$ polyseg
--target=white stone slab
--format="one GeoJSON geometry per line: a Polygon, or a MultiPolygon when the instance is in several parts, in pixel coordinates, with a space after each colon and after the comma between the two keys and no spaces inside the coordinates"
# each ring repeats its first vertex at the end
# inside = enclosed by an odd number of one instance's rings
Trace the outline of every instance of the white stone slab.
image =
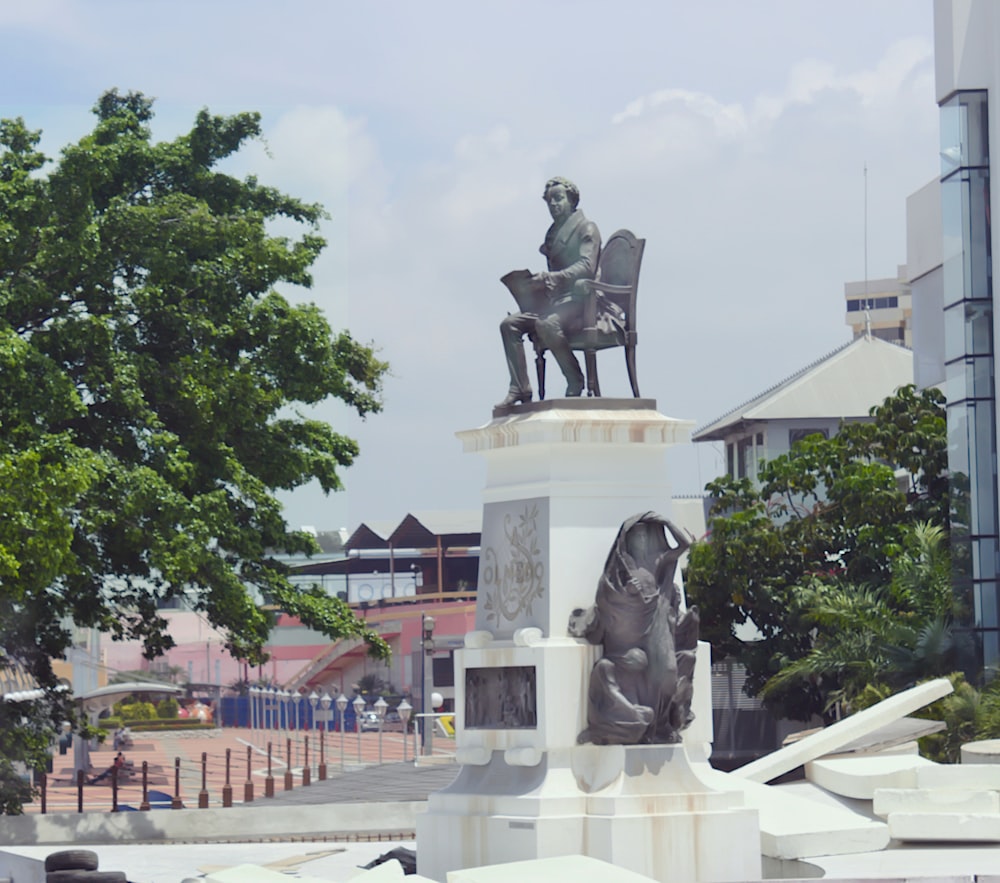
{"type": "Polygon", "coordinates": [[[992,814],[928,813],[912,813],[900,812],[889,814],[888,819],[889,830],[892,837],[900,841],[945,842],[1000,842],[1000,815],[992,814]]]}
{"type": "Polygon", "coordinates": [[[893,721],[877,730],[839,748],[836,754],[865,754],[884,753],[902,745],[914,745],[916,740],[924,736],[944,730],[946,726],[944,722],[906,717],[893,721]]]}
{"type": "Polygon", "coordinates": [[[941,678],[908,689],[764,757],[732,772],[734,776],[757,782],[768,782],[812,760],[834,752],[843,746],[923,707],[952,692],[952,685],[947,679],[941,678]]]}
{"type": "Polygon", "coordinates": [[[936,765],[921,768],[917,774],[916,787],[927,789],[940,788],[959,788],[1000,790],[1000,765],[984,764],[934,764],[936,765]]]}
{"type": "Polygon", "coordinates": [[[653,878],[624,869],[598,859],[580,855],[570,855],[560,857],[540,859],[452,871],[447,874],[447,883],[540,883],[552,883],[556,881],[569,881],[579,883],[658,883],[653,878]]]}
{"type": "Polygon", "coordinates": [[[883,818],[894,812],[949,813],[1000,813],[1000,794],[990,790],[947,789],[885,788],[875,790],[873,797],[873,812],[883,818]]]}
{"type": "Polygon", "coordinates": [[[740,790],[747,806],[758,810],[761,836],[761,852],[768,857],[782,859],[806,859],[817,856],[870,852],[884,849],[889,843],[889,832],[886,824],[860,815],[840,806],[832,806],[786,792],[782,789],[750,781],[698,764],[699,779],[716,788],[740,790]]]}
{"type": "MultiPolygon", "coordinates": [[[[215,871],[205,876],[206,883],[288,883],[288,875],[261,866],[247,863],[231,867],[223,870],[215,871]]],[[[308,875],[297,874],[295,879],[300,880],[304,883],[323,883],[322,878],[308,875]]]]}
{"type": "Polygon", "coordinates": [[[931,761],[918,755],[877,755],[873,756],[856,756],[818,759],[805,764],[806,778],[828,791],[841,796],[868,800],[872,799],[876,789],[898,788],[916,788],[918,768],[935,764],[931,761]]]}

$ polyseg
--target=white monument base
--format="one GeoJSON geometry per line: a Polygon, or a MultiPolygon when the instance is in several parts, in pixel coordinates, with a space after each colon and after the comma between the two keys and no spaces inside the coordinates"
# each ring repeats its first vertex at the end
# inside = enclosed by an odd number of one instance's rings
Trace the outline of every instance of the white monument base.
{"type": "Polygon", "coordinates": [[[536,767],[512,766],[496,751],[486,766],[465,766],[453,784],[430,797],[427,815],[417,817],[418,867],[420,874],[442,882],[451,870],[581,853],[660,881],[728,881],[760,879],[761,865],[757,812],[742,805],[742,795],[717,791],[703,784],[688,761],[683,745],[587,746],[547,752],[536,767]]]}
{"type": "MultiPolygon", "coordinates": [[[[444,883],[449,872],[501,863],[583,855],[662,881],[731,881],[761,878],[760,838],[757,810],[745,807],[742,793],[706,786],[693,769],[683,745],[613,746],[577,745],[577,737],[588,726],[588,680],[602,648],[568,635],[571,616],[593,604],[606,559],[624,520],[651,511],[670,517],[670,489],[665,459],[668,446],[688,440],[690,423],[660,415],[650,400],[551,401],[522,406],[482,427],[458,433],[467,451],[484,456],[487,466],[475,631],[466,636],[464,648],[455,654],[456,758],[463,767],[453,785],[429,797],[428,812],[417,819],[418,873],[444,883]]],[[[705,645],[695,667],[695,721],[684,736],[692,739],[692,758],[704,757],[711,738],[710,663],[705,645]]]]}

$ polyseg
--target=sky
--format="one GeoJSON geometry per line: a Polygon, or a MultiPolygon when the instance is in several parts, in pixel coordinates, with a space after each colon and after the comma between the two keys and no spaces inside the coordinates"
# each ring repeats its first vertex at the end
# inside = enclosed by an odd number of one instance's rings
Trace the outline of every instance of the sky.
{"type": "MultiPolygon", "coordinates": [[[[281,496],[290,526],[352,530],[364,521],[399,521],[410,510],[479,508],[486,462],[463,451],[454,433],[485,424],[509,384],[497,325],[514,303],[498,278],[511,269],[544,269],[537,250],[550,220],[541,196],[545,180],[561,174],[579,185],[582,209],[606,237],[623,226],[647,241],[639,286],[638,380],[643,397],[655,398],[659,412],[702,426],[850,340],[842,292],[847,281],[893,277],[905,259],[905,199],[937,175],[938,128],[933,79],[931,0],[724,0],[611,3],[573,0],[483,2],[190,0],[36,0],[0,3],[0,114],[43,130],[42,149],[51,156],[92,129],[94,102],[110,87],[155,97],[154,137],[170,138],[189,129],[198,110],[262,112],[264,139],[250,145],[227,167],[326,206],[328,247],[315,266],[313,288],[282,288],[289,299],[318,303],[334,327],[373,344],[392,369],[384,384],[384,410],[363,420],[335,402],[312,411],[360,443],[360,457],[342,475],[345,491],[327,497],[313,485],[281,496]]],[[[715,444],[672,448],[667,461],[675,494],[697,494],[724,466],[715,444]]],[[[603,395],[631,395],[620,350],[598,355],[603,395]]],[[[549,385],[559,393],[562,379],[552,363],[549,385]]]]}

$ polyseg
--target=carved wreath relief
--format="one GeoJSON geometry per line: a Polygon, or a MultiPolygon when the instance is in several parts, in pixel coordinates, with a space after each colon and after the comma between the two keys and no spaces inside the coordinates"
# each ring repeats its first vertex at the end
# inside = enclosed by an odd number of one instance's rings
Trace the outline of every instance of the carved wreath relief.
{"type": "Polygon", "coordinates": [[[529,503],[519,515],[505,514],[503,521],[503,533],[507,543],[498,546],[488,545],[483,553],[483,565],[480,583],[485,589],[484,609],[487,623],[493,622],[500,626],[505,621],[509,623],[532,614],[532,604],[545,593],[545,566],[539,543],[538,519],[540,514],[536,503],[529,503]]]}

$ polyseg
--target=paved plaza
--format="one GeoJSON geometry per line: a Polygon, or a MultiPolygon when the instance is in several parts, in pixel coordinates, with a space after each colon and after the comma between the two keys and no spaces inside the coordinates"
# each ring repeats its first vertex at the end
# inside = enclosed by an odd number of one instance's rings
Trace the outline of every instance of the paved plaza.
{"type": "MultiPolygon", "coordinates": [[[[415,765],[414,752],[419,750],[412,736],[404,747],[402,732],[381,733],[374,732],[325,735],[322,754],[327,773],[326,782],[319,779],[320,748],[318,732],[265,733],[233,728],[162,733],[133,733],[134,745],[123,753],[134,771],[118,783],[118,806],[138,808],[142,801],[142,764],[146,761],[148,790],[173,797],[177,775],[176,760],[180,760],[180,797],[186,807],[197,807],[202,787],[202,753],[206,756],[205,785],[210,807],[222,806],[226,774],[226,756],[229,751],[229,781],[234,805],[243,804],[249,756],[250,776],[254,793],[254,805],[425,800],[428,794],[446,785],[456,774],[453,739],[435,738],[433,758],[420,757],[415,765]],[[265,798],[268,741],[272,744],[271,771],[274,782],[274,798],[265,798]],[[304,787],[305,749],[304,737],[308,737],[310,784],[304,787]],[[291,790],[285,789],[289,738],[291,742],[291,790]]],[[[52,773],[47,777],[46,812],[76,812],[79,803],[73,770],[72,752],[54,757],[52,773]]],[[[107,812],[113,803],[111,778],[83,787],[83,811],[107,812]]],[[[116,753],[109,742],[91,751],[91,778],[111,766],[116,753]]],[[[41,812],[41,802],[37,799],[26,811],[41,812]]]]}

